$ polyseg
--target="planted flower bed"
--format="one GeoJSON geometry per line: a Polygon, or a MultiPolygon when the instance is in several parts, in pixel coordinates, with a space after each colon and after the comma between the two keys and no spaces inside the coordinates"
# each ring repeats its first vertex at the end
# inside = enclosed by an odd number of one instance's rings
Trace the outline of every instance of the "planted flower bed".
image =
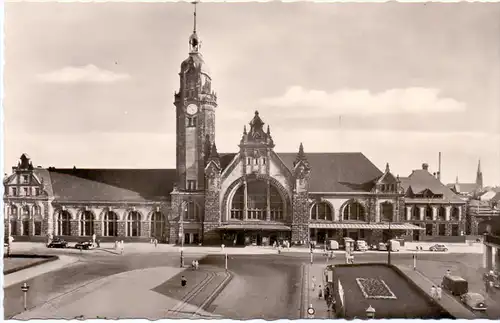
{"type": "Polygon", "coordinates": [[[372,278],[356,278],[356,281],[364,297],[368,299],[398,299],[387,285],[384,280],[380,279],[372,278]]]}

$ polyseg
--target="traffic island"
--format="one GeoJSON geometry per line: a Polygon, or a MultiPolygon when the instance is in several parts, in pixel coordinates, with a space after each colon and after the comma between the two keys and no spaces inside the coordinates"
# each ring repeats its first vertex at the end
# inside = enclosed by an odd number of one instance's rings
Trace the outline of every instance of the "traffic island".
{"type": "Polygon", "coordinates": [[[426,293],[400,270],[391,264],[366,264],[335,265],[330,267],[332,274],[330,285],[334,292],[335,302],[335,313],[338,318],[350,319],[375,318],[391,319],[395,318],[402,319],[455,319],[452,315],[426,293]]]}
{"type": "Polygon", "coordinates": [[[12,254],[8,257],[4,256],[3,263],[4,267],[3,274],[7,275],[26,269],[40,265],[46,263],[60,259],[58,256],[44,255],[22,254],[12,254]]]}
{"type": "Polygon", "coordinates": [[[204,269],[193,270],[189,269],[181,272],[162,284],[152,289],[154,291],[168,297],[179,300],[178,304],[167,311],[166,318],[193,318],[206,316],[206,312],[210,307],[211,304],[233,277],[231,273],[217,268],[202,268],[204,269]],[[182,283],[183,278],[186,283],[184,287],[182,283]]]}

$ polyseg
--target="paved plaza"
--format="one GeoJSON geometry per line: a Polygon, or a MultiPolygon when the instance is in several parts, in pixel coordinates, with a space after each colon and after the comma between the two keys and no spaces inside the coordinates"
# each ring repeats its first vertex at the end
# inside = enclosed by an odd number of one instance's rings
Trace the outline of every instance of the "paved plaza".
{"type": "MultiPolygon", "coordinates": [[[[200,259],[200,270],[180,269],[180,248],[166,245],[126,244],[125,255],[120,255],[110,245],[98,250],[80,251],[72,249],[47,249],[42,244],[18,243],[16,252],[54,254],[59,256],[59,260],[11,274],[5,276],[5,318],[29,319],[38,318],[122,318],[143,317],[147,319],[209,317],[237,319],[276,319],[283,318],[296,319],[306,317],[306,309],[311,303],[316,310],[315,318],[329,318],[325,300],[317,298],[317,288],[312,291],[311,276],[316,276],[318,285],[323,283],[322,272],[327,263],[338,264],[346,262],[342,252],[336,253],[335,259],[327,261],[320,251],[315,252],[311,267],[309,252],[295,249],[285,250],[280,254],[272,248],[225,248],[223,252],[217,247],[208,248],[200,247],[184,248],[186,267],[195,259],[200,259]],[[27,311],[23,311],[21,285],[24,281],[30,285],[27,311]],[[225,283],[225,253],[228,254],[228,272],[233,276],[225,283]],[[180,274],[188,278],[188,289],[180,289],[180,274]],[[134,306],[139,300],[143,306],[134,306]]],[[[481,255],[474,252],[461,254],[424,252],[418,254],[417,268],[427,280],[437,281],[448,268],[470,281],[470,289],[474,291],[480,287],[480,275],[481,255]]],[[[368,252],[354,255],[356,263],[369,262],[387,262],[387,252],[368,252]]],[[[413,265],[413,251],[392,253],[393,264],[410,269],[413,265]]],[[[489,318],[497,314],[498,306],[490,303],[489,318]]]]}

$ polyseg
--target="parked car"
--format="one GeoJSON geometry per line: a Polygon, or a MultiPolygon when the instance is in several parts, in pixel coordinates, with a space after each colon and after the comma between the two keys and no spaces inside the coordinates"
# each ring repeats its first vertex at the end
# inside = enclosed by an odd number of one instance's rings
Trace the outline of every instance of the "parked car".
{"type": "Polygon", "coordinates": [[[460,298],[462,302],[463,303],[471,309],[477,311],[483,311],[487,310],[487,306],[485,302],[485,299],[481,294],[477,293],[470,292],[463,294],[460,298]]]}
{"type": "Polygon", "coordinates": [[[441,283],[442,288],[448,291],[453,295],[460,296],[464,294],[468,293],[468,282],[463,278],[459,276],[449,276],[447,275],[443,277],[442,284],[441,283]]]}
{"type": "Polygon", "coordinates": [[[445,245],[441,244],[434,244],[436,245],[432,245],[429,249],[429,251],[440,251],[444,252],[448,251],[448,249],[445,245]]]}
{"type": "Polygon", "coordinates": [[[361,240],[357,240],[356,243],[356,250],[359,251],[366,251],[368,250],[368,246],[366,242],[367,241],[361,240]]]}
{"type": "Polygon", "coordinates": [[[47,247],[50,248],[67,248],[68,244],[64,239],[59,238],[55,238],[47,244],[47,247]]]}
{"type": "Polygon", "coordinates": [[[401,248],[400,242],[396,240],[390,240],[389,243],[389,245],[391,249],[391,251],[398,252],[396,251],[400,251],[400,246],[401,248]]]}
{"type": "Polygon", "coordinates": [[[381,251],[386,251],[388,250],[387,245],[386,243],[380,242],[378,245],[378,250],[381,251]]]}
{"type": "Polygon", "coordinates": [[[93,243],[89,241],[84,241],[86,242],[80,242],[76,244],[75,243],[75,248],[78,249],[85,250],[89,250],[94,248],[93,243]]]}

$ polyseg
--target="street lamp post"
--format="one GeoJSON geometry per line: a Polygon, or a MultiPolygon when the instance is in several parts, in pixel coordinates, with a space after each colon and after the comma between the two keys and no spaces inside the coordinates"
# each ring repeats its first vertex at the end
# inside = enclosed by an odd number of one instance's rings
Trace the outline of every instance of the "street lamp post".
{"type": "Polygon", "coordinates": [[[26,282],[21,286],[22,293],[23,291],[24,308],[25,312],[27,309],[27,293],[29,289],[29,284],[28,286],[26,282]]]}
{"type": "Polygon", "coordinates": [[[391,252],[392,244],[391,246],[392,233],[391,229],[392,215],[389,220],[389,239],[387,245],[388,254],[388,258],[387,259],[388,265],[391,265],[391,252]]]}
{"type": "Polygon", "coordinates": [[[225,269],[227,272],[228,268],[228,255],[226,251],[225,256],[225,269]]]}
{"type": "Polygon", "coordinates": [[[180,259],[180,267],[183,268],[184,266],[184,255],[183,251],[184,243],[184,225],[183,221],[184,213],[187,213],[187,206],[185,206],[183,214],[181,214],[180,230],[179,237],[181,242],[180,259]]]}
{"type": "Polygon", "coordinates": [[[366,310],[366,314],[367,318],[371,319],[375,318],[375,315],[376,311],[370,304],[369,306],[366,310]]]}

